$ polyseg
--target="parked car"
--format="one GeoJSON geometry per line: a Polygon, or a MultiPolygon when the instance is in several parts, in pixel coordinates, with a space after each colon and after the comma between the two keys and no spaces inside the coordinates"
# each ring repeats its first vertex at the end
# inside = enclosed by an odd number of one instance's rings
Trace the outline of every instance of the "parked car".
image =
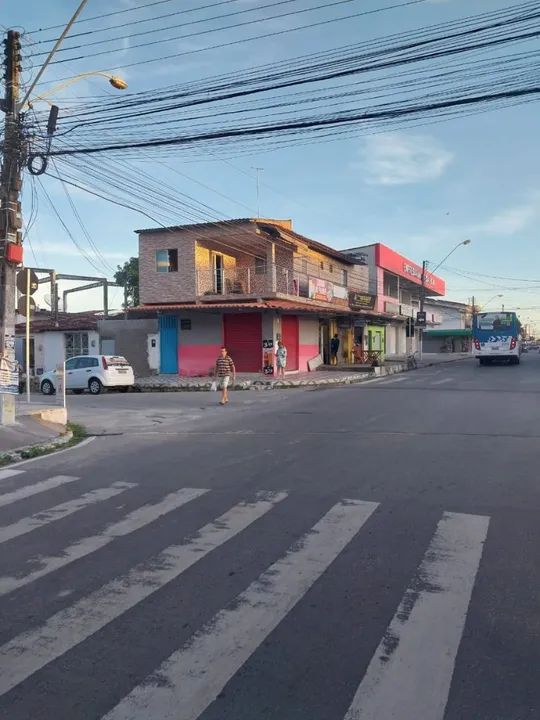
{"type": "MultiPolygon", "coordinates": [[[[65,362],[66,372],[66,390],[71,390],[78,395],[86,390],[97,396],[104,388],[115,388],[126,393],[134,383],[134,374],[132,368],[123,356],[91,355],[71,357],[65,362]]],[[[53,395],[56,391],[58,380],[56,371],[50,371],[43,374],[40,383],[41,392],[46,395],[53,395]]]]}

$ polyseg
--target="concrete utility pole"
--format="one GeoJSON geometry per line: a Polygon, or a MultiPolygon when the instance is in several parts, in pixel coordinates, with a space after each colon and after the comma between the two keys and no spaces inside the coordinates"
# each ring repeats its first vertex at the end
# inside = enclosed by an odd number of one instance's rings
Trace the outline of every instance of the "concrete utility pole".
{"type": "MultiPolygon", "coordinates": [[[[20,194],[22,184],[21,173],[24,150],[18,106],[21,66],[20,43],[20,33],[11,30],[4,41],[5,49],[4,67],[5,71],[5,97],[2,104],[5,117],[3,155],[0,182],[0,351],[3,370],[15,370],[14,338],[15,332],[16,266],[22,259],[20,230],[22,225],[20,194]]],[[[0,394],[0,424],[11,424],[15,422],[15,395],[4,392],[0,394]]]]}
{"type": "MultiPolygon", "coordinates": [[[[419,308],[420,313],[424,312],[424,308],[426,291],[426,280],[427,260],[424,260],[422,264],[421,285],[419,308]]],[[[419,359],[422,360],[423,352],[423,329],[421,326],[419,329],[419,359]]]]}

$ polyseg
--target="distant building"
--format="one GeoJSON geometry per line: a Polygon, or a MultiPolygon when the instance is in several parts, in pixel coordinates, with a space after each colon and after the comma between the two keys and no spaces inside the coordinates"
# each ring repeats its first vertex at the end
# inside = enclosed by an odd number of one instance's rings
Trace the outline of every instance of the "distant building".
{"type": "Polygon", "coordinates": [[[452,352],[467,352],[471,350],[472,326],[472,305],[445,300],[429,299],[425,304],[425,309],[428,315],[428,326],[424,333],[423,350],[427,353],[452,352]]]}
{"type": "MultiPolygon", "coordinates": [[[[414,328],[414,320],[419,309],[422,284],[422,266],[381,243],[377,243],[342,251],[347,255],[367,267],[370,292],[376,296],[375,309],[389,318],[381,338],[377,338],[378,343],[383,342],[386,357],[401,356],[408,354],[417,349],[418,333],[414,328]]],[[[427,271],[425,283],[425,298],[445,295],[445,280],[427,271]]]]}

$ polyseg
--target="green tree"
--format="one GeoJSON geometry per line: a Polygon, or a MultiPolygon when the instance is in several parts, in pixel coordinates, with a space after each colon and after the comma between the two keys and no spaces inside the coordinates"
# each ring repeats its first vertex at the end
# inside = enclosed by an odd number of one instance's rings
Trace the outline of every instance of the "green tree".
{"type": "Polygon", "coordinates": [[[129,307],[139,306],[139,263],[137,257],[131,257],[123,266],[119,266],[114,275],[115,282],[124,287],[128,306],[129,307]]]}

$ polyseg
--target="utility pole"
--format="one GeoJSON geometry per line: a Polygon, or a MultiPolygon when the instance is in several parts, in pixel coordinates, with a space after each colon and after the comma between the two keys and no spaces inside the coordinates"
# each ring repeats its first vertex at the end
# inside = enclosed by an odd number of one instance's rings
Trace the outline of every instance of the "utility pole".
{"type": "MultiPolygon", "coordinates": [[[[2,108],[5,114],[3,158],[0,179],[0,353],[3,372],[15,371],[15,352],[14,348],[15,330],[16,266],[22,261],[21,232],[22,223],[20,197],[22,181],[21,170],[24,157],[24,150],[18,105],[21,67],[20,42],[20,34],[10,29],[4,42],[5,50],[4,66],[5,92],[2,108]]],[[[11,424],[15,422],[15,396],[11,393],[5,392],[0,393],[0,424],[11,424]]]]}
{"type": "MultiPolygon", "coordinates": [[[[423,260],[422,266],[421,283],[420,299],[419,308],[420,313],[424,312],[426,281],[427,260],[423,260]]],[[[423,352],[423,329],[421,326],[419,329],[419,359],[422,360],[423,352]]]]}

